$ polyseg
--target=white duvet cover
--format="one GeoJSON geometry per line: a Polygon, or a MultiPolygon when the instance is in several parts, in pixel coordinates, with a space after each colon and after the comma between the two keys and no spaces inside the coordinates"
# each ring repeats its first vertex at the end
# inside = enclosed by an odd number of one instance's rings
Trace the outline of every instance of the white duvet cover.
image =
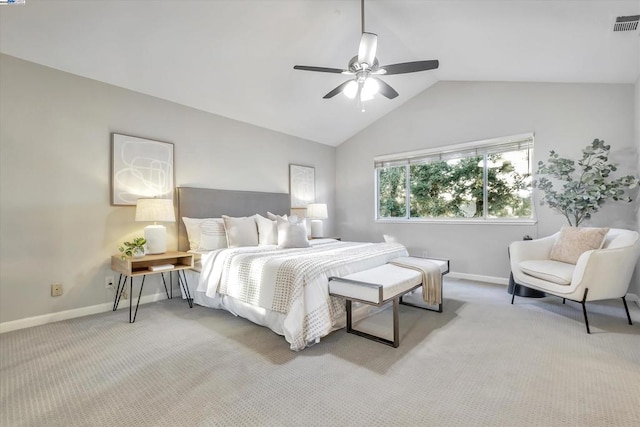
{"type": "Polygon", "coordinates": [[[270,327],[274,332],[284,335],[293,350],[301,350],[332,331],[344,318],[344,301],[328,295],[328,278],[332,276],[343,276],[384,264],[394,258],[408,255],[406,248],[398,243],[363,243],[331,241],[312,241],[312,248],[278,249],[274,246],[246,247],[213,251],[202,255],[201,270],[196,291],[209,307],[224,308],[258,323],[270,327]],[[271,319],[266,321],[259,318],[271,319]]]}

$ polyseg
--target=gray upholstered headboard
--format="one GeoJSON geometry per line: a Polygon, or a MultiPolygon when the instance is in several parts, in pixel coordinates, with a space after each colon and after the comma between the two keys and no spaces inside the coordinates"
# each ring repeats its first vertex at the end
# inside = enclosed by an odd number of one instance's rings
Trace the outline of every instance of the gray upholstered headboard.
{"type": "Polygon", "coordinates": [[[267,211],[281,215],[290,213],[290,195],[286,193],[274,193],[243,191],[224,190],[187,187],[177,187],[178,225],[178,250],[185,251],[190,249],[185,226],[182,217],[199,218],[218,218],[224,215],[239,217],[253,215],[257,213],[266,217],[267,211]]]}

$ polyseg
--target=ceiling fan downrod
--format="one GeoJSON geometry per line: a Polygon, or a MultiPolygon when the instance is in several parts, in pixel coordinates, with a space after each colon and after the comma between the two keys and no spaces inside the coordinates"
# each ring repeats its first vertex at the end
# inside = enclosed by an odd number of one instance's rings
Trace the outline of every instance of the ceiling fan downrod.
{"type": "Polygon", "coordinates": [[[364,33],[365,31],[365,24],[364,5],[364,0],[361,0],[361,33],[364,33]]]}

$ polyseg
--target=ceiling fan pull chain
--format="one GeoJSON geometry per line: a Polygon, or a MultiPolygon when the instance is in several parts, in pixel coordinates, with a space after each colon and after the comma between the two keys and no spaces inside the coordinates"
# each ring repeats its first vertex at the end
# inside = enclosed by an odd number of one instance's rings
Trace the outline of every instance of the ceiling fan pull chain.
{"type": "Polygon", "coordinates": [[[356,99],[357,97],[357,107],[361,112],[365,112],[365,108],[363,99],[362,98],[362,89],[361,85],[359,85],[357,94],[356,99]]]}

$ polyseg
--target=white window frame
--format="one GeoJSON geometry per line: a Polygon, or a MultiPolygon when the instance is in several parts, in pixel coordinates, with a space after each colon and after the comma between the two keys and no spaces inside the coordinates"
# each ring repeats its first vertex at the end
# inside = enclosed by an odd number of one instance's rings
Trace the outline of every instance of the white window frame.
{"type": "Polygon", "coordinates": [[[532,194],[532,218],[517,218],[513,219],[501,218],[487,218],[487,192],[486,185],[488,172],[486,167],[483,168],[483,182],[484,212],[482,217],[474,218],[410,218],[410,177],[409,168],[412,164],[421,163],[425,158],[434,157],[446,158],[461,152],[471,152],[475,150],[478,155],[484,155],[486,166],[486,152],[496,148],[508,148],[508,146],[522,143],[531,145],[530,168],[533,172],[533,158],[534,132],[526,133],[477,141],[408,152],[378,156],[374,157],[374,217],[376,222],[385,223],[429,223],[452,224],[489,224],[528,225],[537,223],[534,199],[532,194]],[[399,166],[406,165],[406,216],[389,218],[379,216],[379,173],[382,167],[399,166]]]}

